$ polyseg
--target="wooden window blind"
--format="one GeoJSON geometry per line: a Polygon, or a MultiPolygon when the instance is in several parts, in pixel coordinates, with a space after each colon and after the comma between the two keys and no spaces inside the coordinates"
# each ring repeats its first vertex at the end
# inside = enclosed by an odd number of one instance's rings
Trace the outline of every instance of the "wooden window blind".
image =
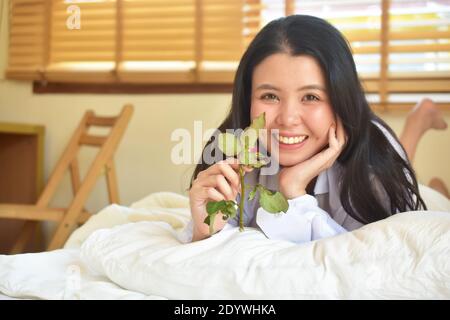
{"type": "Polygon", "coordinates": [[[114,73],[117,40],[116,35],[116,3],[112,1],[97,1],[77,2],[76,5],[79,9],[80,17],[80,29],[69,29],[66,24],[70,13],[66,12],[72,3],[61,0],[51,0],[49,6],[49,36],[47,42],[49,53],[48,59],[44,67],[43,78],[51,82],[68,82],[73,81],[106,82],[115,80],[114,73]]]}
{"type": "Polygon", "coordinates": [[[359,74],[368,93],[373,95],[374,102],[380,105],[389,103],[393,94],[401,93],[450,93],[450,4],[448,0],[422,1],[418,0],[172,0],[11,0],[9,64],[7,74],[8,78],[43,80],[54,82],[78,82],[159,84],[222,83],[231,83],[241,55],[258,30],[269,21],[278,17],[298,13],[319,16],[329,21],[344,33],[352,47],[359,74]],[[81,15],[81,29],[69,30],[65,24],[69,15],[67,8],[72,4],[79,6],[81,15]]]}
{"type": "Polygon", "coordinates": [[[7,77],[17,79],[39,79],[47,57],[43,43],[46,36],[46,5],[44,0],[18,0],[10,4],[10,18],[9,58],[8,63],[7,77]]]}
{"type": "MultiPolygon", "coordinates": [[[[320,16],[334,25],[345,35],[352,47],[357,68],[367,93],[374,95],[372,100],[373,104],[383,107],[392,103],[392,95],[397,94],[420,93],[450,93],[450,2],[446,0],[425,1],[415,0],[411,1],[403,0],[362,0],[358,1],[340,0],[302,0],[298,1],[286,0],[286,10],[288,14],[299,13],[320,16]]],[[[449,99],[447,95],[447,104],[449,99]]]]}
{"type": "Polygon", "coordinates": [[[7,71],[7,78],[20,79],[43,80],[54,82],[93,82],[106,83],[111,82],[134,83],[231,83],[239,60],[245,48],[260,28],[260,0],[115,0],[77,0],[73,1],[55,0],[11,0],[9,65],[7,71]],[[78,6],[80,15],[80,29],[69,29],[66,24],[70,14],[67,10],[72,5],[78,6]]]}
{"type": "Polygon", "coordinates": [[[387,91],[415,92],[424,90],[433,92],[450,92],[450,1],[409,1],[391,0],[389,10],[388,54],[387,91]]]}
{"type": "Polygon", "coordinates": [[[118,72],[120,81],[129,82],[157,82],[161,83],[180,82],[195,82],[196,54],[196,2],[191,0],[155,1],[140,1],[124,1],[121,6],[122,28],[120,57],[118,61],[118,72]]]}

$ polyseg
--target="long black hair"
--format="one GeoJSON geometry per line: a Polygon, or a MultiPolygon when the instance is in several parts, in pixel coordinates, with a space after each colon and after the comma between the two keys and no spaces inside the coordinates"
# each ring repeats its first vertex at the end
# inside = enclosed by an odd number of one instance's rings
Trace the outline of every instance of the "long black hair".
{"type": "MultiPolygon", "coordinates": [[[[266,25],[255,37],[243,55],[235,75],[231,108],[229,114],[217,130],[224,133],[226,129],[242,129],[250,125],[250,117],[252,78],[254,68],[267,57],[276,53],[287,53],[293,56],[306,55],[313,57],[319,64],[325,77],[328,95],[334,112],[342,121],[348,139],[345,147],[337,160],[342,167],[340,200],[346,212],[355,219],[365,224],[380,220],[398,212],[427,208],[419,193],[417,181],[414,171],[409,162],[401,156],[374,122],[384,127],[401,146],[395,134],[388,125],[373,113],[369,106],[359,79],[349,44],[340,32],[325,20],[316,17],[304,15],[293,15],[275,20],[266,25]],[[391,202],[389,204],[380,196],[380,185],[391,202]]],[[[198,174],[209,166],[201,161],[196,167],[191,180],[191,185],[198,174]]],[[[214,141],[212,137],[205,147],[214,141]]]]}

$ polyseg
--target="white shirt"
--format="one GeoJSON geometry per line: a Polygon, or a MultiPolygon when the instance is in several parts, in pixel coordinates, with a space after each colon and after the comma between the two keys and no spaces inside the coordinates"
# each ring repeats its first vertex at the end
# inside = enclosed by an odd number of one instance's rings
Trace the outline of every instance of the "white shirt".
{"type": "MultiPolygon", "coordinates": [[[[247,201],[250,190],[246,190],[246,199],[244,203],[244,225],[260,229],[269,239],[290,241],[296,243],[302,243],[336,235],[347,231],[342,225],[355,229],[363,225],[348,215],[342,207],[337,193],[329,190],[335,190],[338,169],[339,165],[336,163],[329,169],[321,173],[318,177],[314,190],[315,197],[307,194],[293,199],[288,199],[289,208],[286,213],[273,214],[265,211],[259,204],[259,191],[252,201],[247,201]],[[326,211],[322,208],[331,208],[335,211],[326,211]],[[336,213],[333,217],[328,212],[336,213]]],[[[253,186],[259,183],[272,190],[278,190],[278,174],[272,175],[260,175],[260,170],[256,169],[244,176],[245,183],[253,186]]],[[[191,242],[193,233],[193,221],[191,220],[179,237],[183,243],[191,242]]],[[[234,219],[230,219],[222,230],[237,228],[239,224],[239,214],[234,219]]],[[[235,202],[240,203],[240,195],[238,195],[235,202]]]]}
{"type": "MultiPolygon", "coordinates": [[[[352,231],[365,225],[352,217],[344,209],[340,200],[340,177],[343,169],[337,161],[329,168],[318,175],[314,189],[314,197],[307,194],[287,201],[290,205],[287,213],[272,214],[259,207],[259,194],[251,201],[246,200],[244,204],[244,225],[261,229],[270,239],[282,239],[298,243],[317,239],[338,234],[347,231],[352,231]]],[[[279,190],[278,181],[278,174],[272,175],[260,175],[260,170],[256,169],[245,175],[245,183],[253,186],[259,183],[271,190],[279,190]]],[[[379,123],[372,121],[383,133],[401,156],[406,160],[406,155],[401,147],[387,130],[379,123]]],[[[376,179],[372,179],[374,186],[386,205],[386,210],[390,210],[388,196],[376,179]]],[[[227,222],[229,226],[237,227],[239,223],[239,216],[227,222]]],[[[235,201],[240,202],[240,194],[235,201]]]]}
{"type": "Polygon", "coordinates": [[[290,207],[286,213],[273,214],[266,212],[262,207],[257,210],[256,223],[268,238],[278,240],[284,240],[296,243],[302,243],[327,237],[334,236],[338,234],[346,232],[346,230],[331,218],[328,213],[323,210],[318,206],[317,199],[310,195],[306,194],[288,201],[290,207]]]}
{"type": "MultiPolygon", "coordinates": [[[[286,213],[273,214],[265,211],[259,204],[259,192],[252,201],[248,201],[248,192],[244,205],[244,225],[260,229],[269,239],[285,240],[297,243],[301,243],[339,234],[348,230],[354,230],[364,225],[354,219],[346,213],[341,204],[339,197],[339,175],[341,168],[339,164],[335,163],[332,167],[319,174],[314,189],[314,196],[306,194],[293,199],[288,200],[289,208],[286,213]]],[[[260,184],[271,190],[279,190],[278,181],[278,174],[270,175],[261,175],[259,170],[256,169],[251,172],[246,174],[244,178],[246,184],[253,185],[260,184]]],[[[228,225],[236,228],[239,224],[239,216],[228,221],[228,225]]],[[[240,195],[238,195],[236,201],[240,204],[240,195]]]]}
{"type": "MultiPolygon", "coordinates": [[[[247,201],[250,190],[246,190],[246,195],[244,205],[244,225],[260,229],[268,238],[301,243],[335,235],[360,228],[363,224],[350,216],[344,209],[340,200],[340,176],[343,168],[336,162],[329,168],[319,174],[313,191],[314,196],[308,194],[288,200],[289,208],[286,213],[275,214],[269,213],[259,206],[259,191],[252,201],[247,201]]],[[[244,176],[245,184],[254,186],[258,183],[271,190],[279,190],[278,181],[278,174],[270,175],[260,175],[260,169],[255,169],[244,176]]],[[[372,121],[383,133],[401,156],[406,160],[406,154],[388,131],[377,122],[372,121]]],[[[386,204],[387,210],[390,210],[388,196],[382,187],[373,180],[376,189],[386,204]]],[[[224,229],[234,228],[240,224],[238,214],[234,219],[230,219],[224,229]]],[[[240,203],[240,195],[238,195],[235,202],[240,203]]],[[[187,229],[193,229],[192,220],[187,229]]]]}
{"type": "MultiPolygon", "coordinates": [[[[340,178],[341,166],[336,162],[333,166],[319,174],[314,189],[314,197],[317,208],[328,213],[331,217],[335,221],[344,228],[348,230],[353,230],[362,226],[363,224],[349,216],[342,206],[340,199],[340,178]]],[[[260,170],[256,169],[251,172],[246,174],[244,178],[246,184],[252,185],[260,184],[271,190],[279,191],[278,174],[270,175],[260,175],[260,170]]],[[[258,228],[256,221],[256,214],[259,207],[259,192],[252,201],[248,201],[248,193],[244,205],[244,225],[252,227],[258,228]]],[[[238,226],[239,218],[237,217],[229,221],[232,226],[238,226]]],[[[307,198],[302,196],[294,199],[297,204],[307,198]]],[[[239,205],[240,202],[240,195],[238,195],[236,200],[239,205]]]]}

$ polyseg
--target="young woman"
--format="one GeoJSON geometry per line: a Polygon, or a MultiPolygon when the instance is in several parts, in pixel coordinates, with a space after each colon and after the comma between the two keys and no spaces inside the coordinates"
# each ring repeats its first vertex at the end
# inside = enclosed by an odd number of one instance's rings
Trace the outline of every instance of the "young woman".
{"type": "MultiPolygon", "coordinates": [[[[323,19],[302,15],[294,15],[269,22],[256,36],[242,57],[235,77],[231,111],[218,130],[223,133],[228,129],[242,129],[249,126],[252,119],[265,112],[267,129],[269,133],[266,148],[271,153],[272,138],[278,149],[278,160],[281,169],[274,175],[261,175],[258,168],[246,174],[245,182],[251,184],[261,183],[270,189],[279,190],[289,199],[290,208],[284,216],[293,218],[296,211],[325,212],[329,215],[327,222],[337,233],[342,232],[337,225],[349,230],[386,218],[395,213],[426,208],[420,195],[415,175],[403,149],[392,130],[370,110],[357,74],[351,51],[346,41],[339,31],[323,19]]],[[[202,163],[197,166],[192,179],[189,194],[193,225],[193,241],[209,237],[209,227],[203,222],[206,216],[206,205],[207,201],[235,200],[240,189],[237,168],[237,159],[227,159],[210,166],[202,163]]],[[[244,220],[247,226],[262,227],[258,220],[258,198],[245,203],[244,220]]],[[[285,229],[296,224],[287,218],[279,225],[266,219],[260,219],[266,230],[282,235],[285,229]]],[[[219,231],[227,224],[219,216],[215,221],[214,230],[219,231]]],[[[296,227],[286,230],[290,239],[296,227]]],[[[228,223],[236,225],[237,219],[228,223]]],[[[215,142],[212,138],[207,145],[215,142]]]]}

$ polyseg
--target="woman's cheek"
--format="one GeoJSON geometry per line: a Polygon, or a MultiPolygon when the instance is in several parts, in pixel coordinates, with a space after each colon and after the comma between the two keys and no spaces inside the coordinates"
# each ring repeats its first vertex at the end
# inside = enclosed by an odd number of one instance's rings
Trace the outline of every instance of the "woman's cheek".
{"type": "Polygon", "coordinates": [[[328,143],[329,142],[328,135],[328,131],[329,127],[327,128],[326,129],[325,127],[321,129],[319,134],[318,132],[316,135],[316,141],[318,142],[319,146],[319,148],[321,148],[325,147],[328,143]]]}
{"type": "Polygon", "coordinates": [[[251,119],[253,119],[257,117],[262,113],[266,111],[263,105],[257,101],[252,101],[251,108],[251,119]]]}
{"type": "Polygon", "coordinates": [[[316,139],[327,144],[328,140],[328,132],[330,128],[334,121],[332,112],[329,112],[328,108],[323,107],[321,108],[317,108],[317,111],[309,113],[308,120],[307,120],[310,125],[310,128],[316,139]]]}

